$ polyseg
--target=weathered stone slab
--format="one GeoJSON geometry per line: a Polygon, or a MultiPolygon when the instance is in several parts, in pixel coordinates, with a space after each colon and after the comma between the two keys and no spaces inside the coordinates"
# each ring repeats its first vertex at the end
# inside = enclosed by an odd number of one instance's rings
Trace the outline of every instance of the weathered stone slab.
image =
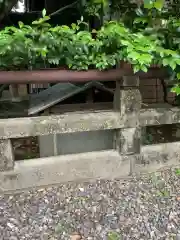
{"type": "Polygon", "coordinates": [[[37,187],[66,182],[73,181],[82,181],[100,179],[112,179],[122,177],[126,177],[129,175],[130,163],[128,157],[120,157],[116,151],[111,150],[111,151],[92,152],[90,153],[72,154],[68,155],[45,158],[37,159],[31,159],[27,161],[20,161],[16,162],[14,170],[9,172],[4,172],[0,173],[0,189],[4,191],[11,191],[15,190],[28,188],[33,187],[37,187]]]}
{"type": "Polygon", "coordinates": [[[110,179],[129,176],[130,163],[134,160],[136,168],[132,169],[134,174],[150,172],[179,164],[180,158],[179,154],[180,150],[180,142],[177,143],[163,144],[142,147],[142,153],[128,156],[121,156],[115,151],[107,151],[87,153],[52,157],[48,158],[34,159],[26,161],[22,161],[16,162],[14,170],[0,173],[0,189],[4,191],[10,191],[32,187],[36,187],[72,181],[103,178],[110,179]],[[141,158],[145,160],[146,164],[141,161],[141,158]],[[148,159],[153,160],[147,164],[148,159]],[[167,154],[165,158],[165,154],[167,154]]]}
{"type": "Polygon", "coordinates": [[[163,124],[167,124],[180,123],[180,108],[176,107],[164,107],[166,108],[160,107],[162,108],[157,108],[141,109],[140,114],[140,125],[143,126],[159,125],[163,124]]]}
{"type": "Polygon", "coordinates": [[[175,166],[180,163],[180,142],[175,142],[171,143],[157,144],[142,146],[140,155],[134,155],[135,159],[133,160],[135,161],[134,168],[134,172],[137,173],[146,172],[150,172],[155,171],[162,168],[171,167],[175,166]]]}
{"type": "Polygon", "coordinates": [[[5,140],[0,140],[0,171],[4,171],[13,169],[14,165],[14,158],[13,149],[11,144],[11,140],[7,139],[5,140]]]}
{"type": "Polygon", "coordinates": [[[113,111],[107,111],[95,111],[91,112],[87,111],[76,113],[69,113],[58,115],[45,116],[35,117],[22,118],[8,119],[4,119],[0,120],[0,138],[2,139],[23,137],[30,136],[36,136],[53,134],[62,133],[80,132],[87,131],[102,130],[119,128],[124,126],[124,120],[121,120],[119,114],[113,111]]]}
{"type": "Polygon", "coordinates": [[[33,159],[26,161],[17,161],[13,170],[0,173],[0,189],[4,191],[21,190],[25,188],[45,186],[51,184],[55,184],[72,181],[85,181],[89,179],[97,179],[102,178],[107,179],[111,179],[123,177],[127,177],[131,173],[137,174],[142,173],[152,172],[157,170],[175,166],[180,163],[180,142],[173,143],[146,146],[141,147],[141,154],[135,154],[127,156],[121,156],[116,150],[86,153],[76,154],[37,159],[33,159]],[[132,162],[134,162],[134,168],[132,168],[132,162]]]}
{"type": "MultiPolygon", "coordinates": [[[[138,117],[136,121],[131,117],[127,119],[120,115],[118,111],[113,111],[109,110],[105,111],[102,110],[98,111],[92,111],[74,112],[58,115],[47,116],[33,117],[22,118],[8,119],[0,119],[0,138],[2,139],[23,137],[30,136],[35,136],[52,134],[57,133],[63,133],[80,131],[101,130],[110,129],[131,128],[139,125],[140,126],[155,125],[176,123],[180,123],[180,108],[175,108],[165,109],[159,108],[161,109],[141,109],[138,124],[138,117]]],[[[138,116],[134,114],[134,119],[138,116]]]]}

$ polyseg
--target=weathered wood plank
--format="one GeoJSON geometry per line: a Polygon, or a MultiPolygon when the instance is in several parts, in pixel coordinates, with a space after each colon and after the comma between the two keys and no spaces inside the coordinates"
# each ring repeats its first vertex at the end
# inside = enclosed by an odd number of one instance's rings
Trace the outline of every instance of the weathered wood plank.
{"type": "MultiPolygon", "coordinates": [[[[112,69],[105,71],[94,70],[84,71],[76,71],[55,69],[45,70],[23,71],[1,71],[0,74],[0,84],[18,84],[27,83],[25,84],[32,83],[42,83],[57,82],[55,83],[62,82],[77,82],[100,81],[116,81],[124,76],[132,76],[133,74],[133,70],[129,69],[122,69],[118,68],[116,69],[112,69]]],[[[168,76],[167,70],[165,69],[154,68],[150,68],[147,73],[140,71],[134,75],[138,76],[143,79],[162,78],[167,78],[168,76]]]]}
{"type": "Polygon", "coordinates": [[[20,101],[18,89],[18,85],[16,84],[13,84],[9,85],[9,91],[11,96],[11,100],[14,102],[20,101]]]}
{"type": "Polygon", "coordinates": [[[111,102],[94,102],[92,103],[82,103],[72,104],[56,105],[51,108],[50,109],[50,113],[56,114],[68,112],[86,111],[105,110],[112,110],[113,106],[113,103],[111,102]]]}
{"type": "Polygon", "coordinates": [[[28,114],[30,115],[35,114],[56,104],[62,101],[68,97],[70,97],[75,94],[81,91],[81,87],[75,85],[70,83],[59,83],[37,94],[32,95],[30,98],[30,107],[28,110],[28,114]]]}
{"type": "Polygon", "coordinates": [[[88,89],[91,89],[93,86],[103,91],[109,92],[109,93],[113,94],[112,90],[105,87],[102,83],[96,82],[89,82],[83,85],[77,85],[69,83],[59,83],[37,94],[31,96],[30,99],[30,106],[28,110],[28,114],[31,115],[35,114],[55,105],[61,102],[66,99],[71,97],[88,89]]]}

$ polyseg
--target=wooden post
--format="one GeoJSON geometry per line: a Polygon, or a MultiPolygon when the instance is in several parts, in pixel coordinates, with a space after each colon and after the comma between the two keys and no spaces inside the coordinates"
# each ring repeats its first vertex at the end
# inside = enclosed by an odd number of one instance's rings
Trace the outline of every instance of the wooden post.
{"type": "Polygon", "coordinates": [[[93,103],[94,97],[94,90],[95,89],[92,88],[88,89],[86,99],[86,103],[93,103]]]}
{"type": "Polygon", "coordinates": [[[27,84],[11,84],[9,87],[10,94],[11,96],[11,100],[14,102],[18,102],[22,100],[23,98],[27,98],[28,94],[27,89],[27,84]]]}
{"type": "Polygon", "coordinates": [[[120,116],[128,123],[129,128],[122,129],[116,130],[114,140],[114,147],[118,150],[120,154],[125,155],[136,154],[140,153],[141,137],[141,133],[139,125],[139,120],[141,105],[142,100],[141,99],[141,95],[139,89],[138,90],[139,84],[139,78],[134,76],[130,77],[123,77],[122,81],[118,81],[116,84],[116,88],[114,98],[114,108],[115,110],[120,112],[120,116]]]}
{"type": "Polygon", "coordinates": [[[10,85],[9,86],[9,91],[11,96],[11,100],[14,102],[19,102],[20,101],[19,97],[18,86],[17,84],[12,84],[10,85]]]}
{"type": "Polygon", "coordinates": [[[13,150],[12,146],[11,141],[10,139],[5,139],[7,140],[0,140],[0,171],[3,171],[12,170],[14,166],[14,157],[13,150]]]}
{"type": "Polygon", "coordinates": [[[23,98],[27,98],[28,94],[28,88],[27,84],[19,84],[18,87],[18,91],[19,97],[23,99],[23,98]]]}

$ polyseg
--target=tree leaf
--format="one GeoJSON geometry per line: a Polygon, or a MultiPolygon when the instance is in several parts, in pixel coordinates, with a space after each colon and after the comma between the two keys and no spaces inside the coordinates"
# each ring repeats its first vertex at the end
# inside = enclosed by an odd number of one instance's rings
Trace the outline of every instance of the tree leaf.
{"type": "Polygon", "coordinates": [[[141,68],[142,71],[147,72],[148,70],[146,66],[144,65],[142,65],[141,68]]]}
{"type": "Polygon", "coordinates": [[[176,67],[176,63],[174,61],[170,61],[169,63],[170,67],[174,70],[176,67]]]}
{"type": "Polygon", "coordinates": [[[46,15],[46,9],[43,9],[42,13],[43,19],[46,15]]]}
{"type": "Polygon", "coordinates": [[[178,95],[180,95],[180,86],[179,85],[175,85],[175,86],[171,88],[171,92],[176,93],[178,95]]]}
{"type": "Polygon", "coordinates": [[[154,3],[154,7],[159,10],[161,10],[162,9],[164,4],[164,0],[156,0],[154,3]]]}
{"type": "Polygon", "coordinates": [[[20,21],[19,20],[18,24],[21,29],[24,25],[24,23],[20,21]]]}
{"type": "Polygon", "coordinates": [[[180,79],[180,73],[177,73],[177,77],[179,81],[180,79]]]}
{"type": "Polygon", "coordinates": [[[152,0],[144,0],[144,8],[150,9],[153,8],[153,4],[152,0]]]}

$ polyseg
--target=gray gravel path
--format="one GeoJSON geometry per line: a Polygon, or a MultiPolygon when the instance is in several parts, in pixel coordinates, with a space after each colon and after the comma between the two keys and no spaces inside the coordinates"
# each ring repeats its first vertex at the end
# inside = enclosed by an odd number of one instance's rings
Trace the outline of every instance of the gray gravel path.
{"type": "Polygon", "coordinates": [[[70,183],[44,189],[33,190],[28,192],[11,195],[0,196],[0,240],[46,240],[69,239],[73,232],[78,232],[82,235],[83,239],[126,240],[142,240],[155,239],[153,240],[165,239],[169,240],[173,239],[180,240],[180,169],[172,170],[172,169],[158,173],[125,180],[104,181],[104,180],[88,183],[70,183]]]}

